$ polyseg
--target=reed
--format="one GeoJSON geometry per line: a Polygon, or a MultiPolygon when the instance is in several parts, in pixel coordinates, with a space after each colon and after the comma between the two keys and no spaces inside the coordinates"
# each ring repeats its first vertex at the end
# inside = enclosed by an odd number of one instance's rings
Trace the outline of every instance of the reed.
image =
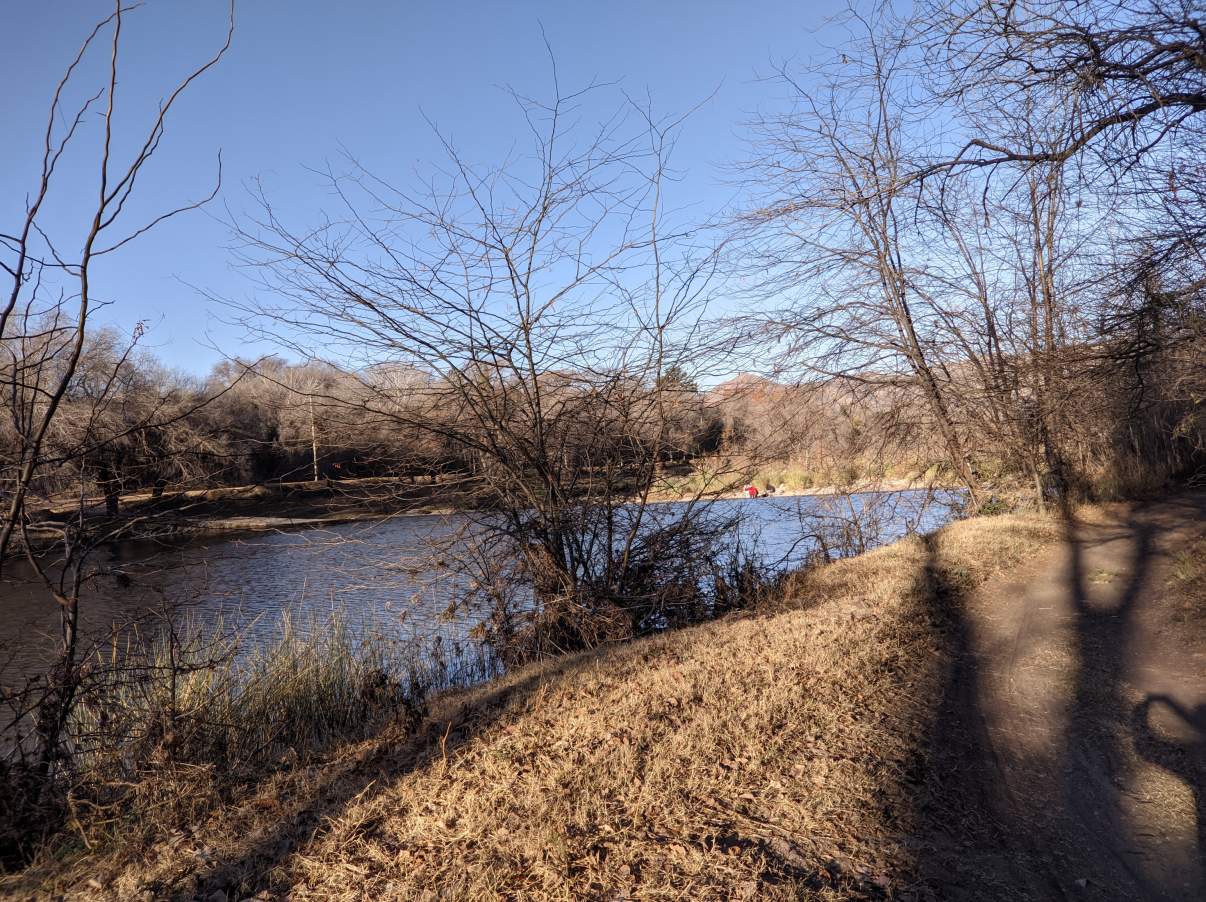
{"type": "Polygon", "coordinates": [[[381,629],[354,626],[339,611],[301,621],[286,614],[232,628],[226,622],[162,616],[127,629],[98,649],[84,667],[53,791],[34,801],[46,832],[40,837],[26,836],[36,855],[56,854],[78,843],[90,848],[142,842],[200,818],[278,772],[318,758],[331,747],[363,739],[386,727],[406,731],[425,716],[427,696],[436,690],[478,681],[495,673],[487,652],[439,642],[423,644],[394,638],[381,629]]]}

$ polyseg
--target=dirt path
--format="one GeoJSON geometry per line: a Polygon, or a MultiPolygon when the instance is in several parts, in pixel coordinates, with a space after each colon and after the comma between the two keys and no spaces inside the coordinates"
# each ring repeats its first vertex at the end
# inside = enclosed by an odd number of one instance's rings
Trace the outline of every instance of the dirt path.
{"type": "Polygon", "coordinates": [[[1094,522],[1072,524],[1060,546],[1009,579],[994,581],[962,601],[958,637],[963,646],[935,749],[940,760],[929,812],[933,841],[927,876],[942,898],[1187,900],[1206,898],[1206,594],[1200,561],[1206,553],[1206,493],[1153,504],[1112,508],[1094,522]]]}

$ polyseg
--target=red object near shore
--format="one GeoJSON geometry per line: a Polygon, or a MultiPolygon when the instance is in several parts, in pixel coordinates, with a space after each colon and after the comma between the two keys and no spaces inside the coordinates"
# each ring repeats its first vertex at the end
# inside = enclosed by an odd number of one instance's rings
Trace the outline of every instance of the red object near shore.
{"type": "Polygon", "coordinates": [[[746,486],[744,490],[749,498],[757,498],[759,495],[759,491],[756,486],[751,484],[746,486]]]}

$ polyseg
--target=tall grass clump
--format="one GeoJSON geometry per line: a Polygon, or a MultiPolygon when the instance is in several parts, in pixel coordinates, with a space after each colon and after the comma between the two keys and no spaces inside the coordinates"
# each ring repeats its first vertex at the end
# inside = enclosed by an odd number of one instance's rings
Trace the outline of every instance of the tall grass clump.
{"type": "Polygon", "coordinates": [[[240,768],[254,765],[284,749],[315,749],[334,736],[345,737],[398,710],[421,703],[426,683],[404,648],[376,636],[354,637],[342,615],[335,615],[300,626],[288,614],[280,617],[279,629],[267,631],[270,638],[251,643],[245,635],[224,636],[220,631],[192,624],[173,625],[150,640],[144,653],[123,667],[110,667],[107,672],[120,677],[102,684],[93,704],[79,707],[80,733],[104,733],[99,717],[108,715],[111,738],[154,744],[175,760],[240,768]],[[115,714],[123,721],[116,735],[111,728],[115,714]]]}
{"type": "MultiPolygon", "coordinates": [[[[338,744],[361,739],[387,726],[408,732],[424,715],[429,692],[489,675],[489,661],[445,648],[392,639],[378,631],[354,630],[341,613],[300,623],[283,614],[277,624],[258,620],[236,631],[223,624],[163,616],[124,631],[95,650],[83,667],[64,746],[57,755],[53,791],[24,799],[11,825],[0,824],[10,858],[29,860],[37,854],[79,843],[88,846],[148,841],[192,822],[283,768],[296,766],[338,744]]],[[[11,737],[8,775],[15,778],[23,768],[22,751],[13,744],[37,737],[11,737]]]]}

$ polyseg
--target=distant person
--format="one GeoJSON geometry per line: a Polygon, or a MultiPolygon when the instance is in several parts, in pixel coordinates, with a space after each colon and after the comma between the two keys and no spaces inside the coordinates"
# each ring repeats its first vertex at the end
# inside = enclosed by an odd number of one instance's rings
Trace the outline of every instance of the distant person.
{"type": "Polygon", "coordinates": [[[757,487],[752,484],[748,484],[744,490],[748,497],[752,499],[759,497],[759,491],[757,487]]]}

